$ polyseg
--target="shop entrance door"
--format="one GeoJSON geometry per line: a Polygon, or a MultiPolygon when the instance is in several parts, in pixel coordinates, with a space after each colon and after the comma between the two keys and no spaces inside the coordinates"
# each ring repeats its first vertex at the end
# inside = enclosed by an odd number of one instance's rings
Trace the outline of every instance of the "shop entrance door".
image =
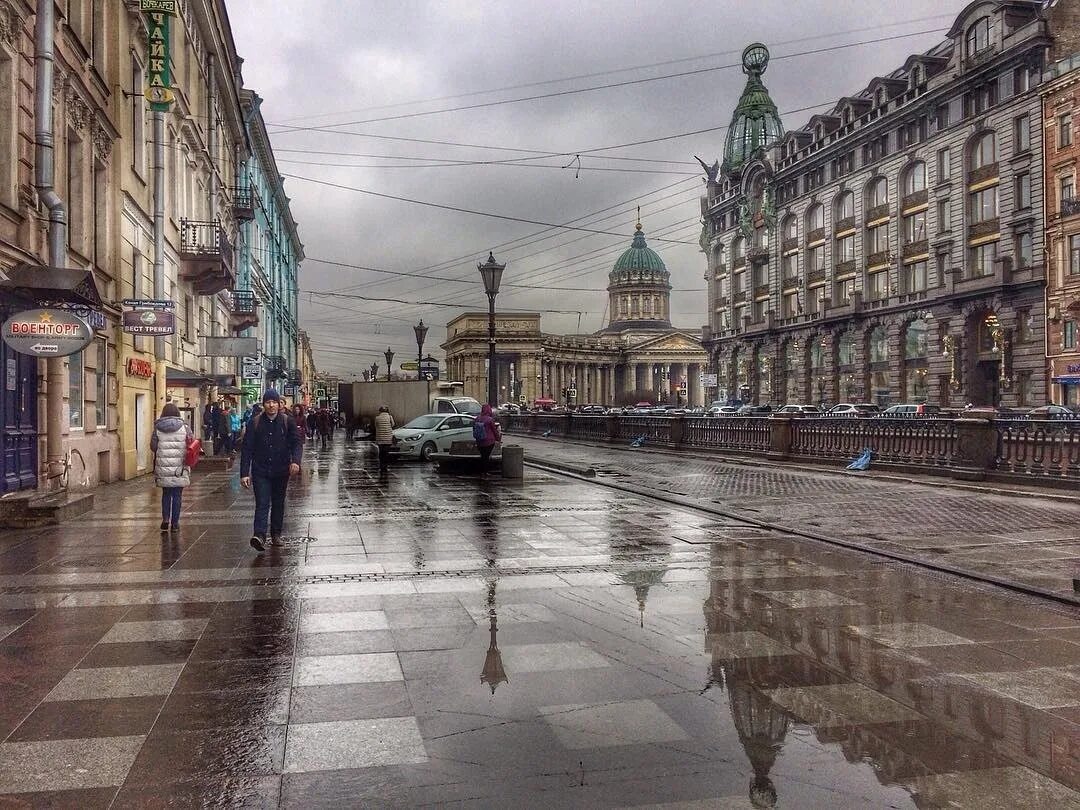
{"type": "Polygon", "coordinates": [[[0,386],[0,470],[0,494],[36,487],[37,453],[37,410],[35,401],[36,385],[36,358],[16,353],[0,341],[0,372],[3,376],[0,386]]]}

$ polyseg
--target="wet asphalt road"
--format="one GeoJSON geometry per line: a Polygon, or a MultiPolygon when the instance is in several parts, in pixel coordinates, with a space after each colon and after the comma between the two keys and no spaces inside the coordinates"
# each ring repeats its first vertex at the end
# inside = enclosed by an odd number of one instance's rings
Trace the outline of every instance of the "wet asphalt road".
{"type": "Polygon", "coordinates": [[[257,557],[249,547],[251,498],[232,473],[202,474],[187,491],[180,535],[162,540],[155,491],[141,481],[103,490],[94,513],[72,525],[0,535],[0,807],[511,807],[1080,808],[1080,613],[689,510],[535,471],[522,484],[441,475],[423,464],[398,465],[381,478],[368,448],[339,441],[328,451],[309,451],[304,478],[290,489],[285,544],[257,557]]]}

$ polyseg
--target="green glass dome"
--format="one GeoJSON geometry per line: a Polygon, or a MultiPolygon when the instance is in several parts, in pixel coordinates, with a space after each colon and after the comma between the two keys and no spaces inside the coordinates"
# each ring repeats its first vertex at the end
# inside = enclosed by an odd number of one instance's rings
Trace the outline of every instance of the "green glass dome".
{"type": "Polygon", "coordinates": [[[739,171],[755,152],[768,146],[781,137],[783,130],[778,110],[761,78],[768,66],[769,56],[767,48],[758,42],[747,47],[743,53],[743,71],[749,77],[728,129],[722,169],[727,172],[739,171]]]}
{"type": "Polygon", "coordinates": [[[661,280],[667,281],[668,272],[662,259],[656,252],[647,247],[641,224],[638,222],[631,246],[617,260],[611,273],[611,282],[636,280],[643,273],[659,275],[661,280]]]}

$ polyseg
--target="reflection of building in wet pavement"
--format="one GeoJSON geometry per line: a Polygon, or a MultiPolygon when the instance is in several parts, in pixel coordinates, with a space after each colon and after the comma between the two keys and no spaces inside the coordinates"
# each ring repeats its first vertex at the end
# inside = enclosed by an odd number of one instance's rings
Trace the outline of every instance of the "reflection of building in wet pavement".
{"type": "Polygon", "coordinates": [[[490,639],[481,676],[481,683],[489,685],[493,696],[498,685],[508,682],[497,640],[497,617],[496,590],[497,580],[493,578],[488,581],[487,603],[490,639]]]}
{"type": "MultiPolygon", "coordinates": [[[[633,588],[639,612],[639,622],[644,628],[644,615],[650,588],[662,583],[671,555],[671,537],[661,533],[664,522],[658,515],[650,526],[626,518],[617,512],[610,512],[609,517],[609,534],[610,556],[616,576],[620,582],[633,588]]],[[[643,516],[635,515],[639,521],[643,516]]]]}
{"type": "Polygon", "coordinates": [[[919,577],[881,569],[886,584],[876,591],[873,607],[842,596],[847,583],[832,581],[829,570],[820,570],[818,584],[808,584],[804,562],[783,558],[783,546],[776,547],[775,562],[762,564],[762,555],[719,543],[711,548],[710,592],[704,606],[707,629],[706,644],[713,658],[712,683],[726,688],[735,726],[755,774],[750,798],[755,807],[766,807],[775,792],[768,777],[790,723],[807,723],[820,743],[837,745],[849,762],[870,762],[881,785],[898,784],[912,791],[917,807],[945,807],[958,798],[952,772],[992,773],[1018,764],[1075,789],[1080,783],[1080,738],[1073,723],[1032,705],[1041,699],[1001,684],[1031,680],[1034,691],[1041,688],[1036,669],[1021,670],[1022,660],[1015,659],[1015,672],[987,672],[1009,664],[951,665],[967,674],[947,673],[929,662],[993,654],[972,640],[932,627],[931,620],[952,627],[939,613],[948,607],[911,602],[910,593],[919,577]],[[890,588],[888,576],[906,579],[890,588]],[[795,575],[802,590],[790,589],[795,575]]]}

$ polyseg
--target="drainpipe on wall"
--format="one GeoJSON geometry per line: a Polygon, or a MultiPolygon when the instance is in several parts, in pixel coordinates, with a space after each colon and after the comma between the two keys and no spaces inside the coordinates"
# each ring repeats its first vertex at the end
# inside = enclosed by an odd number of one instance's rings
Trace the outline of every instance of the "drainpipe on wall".
{"type": "MultiPolygon", "coordinates": [[[[165,293],[165,234],[165,112],[161,110],[152,110],[153,161],[153,230],[154,244],[153,283],[155,300],[163,300],[165,293]]],[[[164,401],[166,388],[165,347],[165,338],[161,336],[154,336],[154,350],[156,362],[155,387],[155,399],[157,407],[152,409],[151,419],[164,401]]]]}
{"type": "MultiPolygon", "coordinates": [[[[56,267],[66,266],[67,219],[63,201],[55,189],[54,120],[52,103],[54,80],[54,0],[37,0],[35,27],[35,185],[39,199],[48,209],[48,265],[56,267]]],[[[46,363],[46,445],[45,483],[58,480],[64,468],[63,455],[63,387],[65,374],[63,358],[47,358],[46,363]]]]}
{"type": "MultiPolygon", "coordinates": [[[[207,144],[210,157],[210,171],[208,189],[209,211],[211,221],[221,221],[217,216],[219,180],[218,174],[219,168],[217,163],[218,153],[218,136],[216,114],[216,59],[212,53],[207,56],[208,102],[208,140],[207,144]]],[[[213,335],[221,335],[221,329],[219,324],[221,303],[218,292],[211,295],[211,330],[213,335]]],[[[211,359],[212,372],[217,372],[222,361],[215,357],[211,359]]],[[[234,250],[233,262],[237,256],[234,250]]]]}

